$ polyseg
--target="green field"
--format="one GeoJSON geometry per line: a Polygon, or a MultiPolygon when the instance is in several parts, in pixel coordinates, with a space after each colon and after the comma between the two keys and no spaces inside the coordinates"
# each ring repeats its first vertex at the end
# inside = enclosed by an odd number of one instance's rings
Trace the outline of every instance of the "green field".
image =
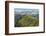
{"type": "Polygon", "coordinates": [[[39,24],[39,17],[37,16],[26,15],[20,16],[18,20],[15,16],[15,27],[27,27],[38,26],[39,24]]]}

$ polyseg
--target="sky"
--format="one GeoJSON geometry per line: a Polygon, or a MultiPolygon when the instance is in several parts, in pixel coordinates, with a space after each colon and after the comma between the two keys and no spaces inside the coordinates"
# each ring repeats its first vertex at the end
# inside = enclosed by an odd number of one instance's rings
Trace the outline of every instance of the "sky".
{"type": "Polygon", "coordinates": [[[28,9],[22,8],[15,8],[14,10],[15,14],[39,14],[39,9],[30,9],[26,8],[28,9]]]}

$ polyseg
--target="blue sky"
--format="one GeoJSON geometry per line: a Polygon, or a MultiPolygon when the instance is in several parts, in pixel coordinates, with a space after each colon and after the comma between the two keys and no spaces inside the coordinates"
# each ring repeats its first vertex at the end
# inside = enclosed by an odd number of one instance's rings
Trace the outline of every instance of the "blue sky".
{"type": "Polygon", "coordinates": [[[15,8],[14,10],[15,14],[26,14],[24,13],[33,14],[39,14],[39,9],[34,9],[22,8],[15,8]]]}

